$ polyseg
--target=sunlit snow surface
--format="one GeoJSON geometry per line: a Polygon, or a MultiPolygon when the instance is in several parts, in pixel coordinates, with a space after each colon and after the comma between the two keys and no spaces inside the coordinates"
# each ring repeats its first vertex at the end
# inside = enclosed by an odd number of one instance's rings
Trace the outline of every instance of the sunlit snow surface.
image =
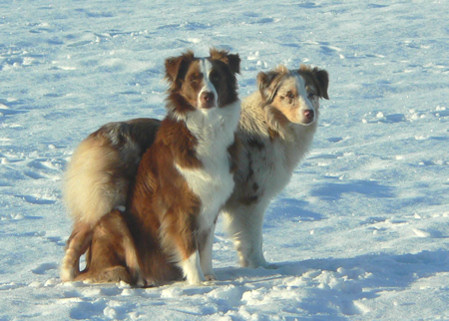
{"type": "Polygon", "coordinates": [[[447,1],[298,1],[96,1],[1,1],[0,9],[0,320],[362,320],[449,320],[449,315],[449,26],[447,1]],[[231,242],[219,225],[214,245],[214,264],[218,281],[207,285],[194,287],[179,283],[151,289],[136,289],[123,285],[94,285],[59,282],[58,269],[72,225],[61,201],[61,184],[64,170],[74,148],[85,136],[106,122],[141,117],[163,118],[165,89],[163,60],[189,49],[205,56],[212,45],[241,55],[240,96],[244,97],[256,89],[255,76],[280,64],[297,69],[302,62],[327,69],[330,75],[329,101],[322,101],[320,125],[310,154],[294,173],[290,185],[274,200],[267,213],[264,228],[264,250],[267,259],[279,267],[273,270],[240,268],[231,242]]]}

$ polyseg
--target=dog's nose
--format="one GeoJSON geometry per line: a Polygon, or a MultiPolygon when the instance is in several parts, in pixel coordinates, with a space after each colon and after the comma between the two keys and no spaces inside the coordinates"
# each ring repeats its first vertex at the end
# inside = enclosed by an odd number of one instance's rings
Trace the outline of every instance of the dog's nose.
{"type": "Polygon", "coordinates": [[[213,107],[214,103],[214,93],[206,91],[205,91],[201,93],[200,100],[203,107],[204,108],[208,108],[213,107]]]}
{"type": "Polygon", "coordinates": [[[304,114],[304,116],[308,122],[309,122],[313,121],[314,117],[314,111],[308,109],[303,112],[304,114]]]}

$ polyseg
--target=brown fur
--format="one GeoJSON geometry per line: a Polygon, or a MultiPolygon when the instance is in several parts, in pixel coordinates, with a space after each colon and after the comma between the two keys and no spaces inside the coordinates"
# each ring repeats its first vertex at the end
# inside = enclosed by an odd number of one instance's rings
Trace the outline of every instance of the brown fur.
{"type": "MultiPolygon", "coordinates": [[[[299,70],[290,71],[283,66],[267,73],[260,73],[258,77],[259,91],[247,98],[243,103],[243,110],[236,141],[228,150],[234,161],[232,167],[235,171],[236,185],[233,195],[226,204],[225,215],[229,232],[233,235],[242,266],[254,267],[266,264],[261,251],[262,245],[261,231],[263,214],[269,203],[289,180],[279,182],[270,192],[273,182],[267,172],[279,166],[284,168],[285,174],[289,177],[298,163],[307,151],[316,128],[316,121],[307,127],[293,125],[277,105],[278,100],[276,96],[284,78],[295,72],[304,79],[307,92],[312,95],[312,103],[316,106],[318,115],[318,98],[329,98],[327,91],[329,81],[327,71],[302,65],[299,70]],[[285,154],[280,154],[276,146],[283,146],[285,154]],[[288,155],[288,150],[296,156],[288,155]],[[241,230],[244,225],[247,230],[241,230]]],[[[181,277],[180,270],[172,264],[158,242],[158,230],[162,224],[152,221],[146,221],[144,214],[128,220],[128,224],[133,230],[132,234],[140,236],[138,244],[140,258],[148,275],[153,275],[154,280],[167,280],[181,277]],[[147,238],[140,244],[145,229],[151,231],[152,237],[147,238]],[[148,249],[152,249],[151,254],[146,254],[148,249]],[[149,226],[141,225],[142,221],[149,226]]],[[[180,90],[182,84],[178,77],[187,71],[182,68],[185,61],[192,58],[187,54],[182,58],[170,59],[166,61],[167,77],[172,83],[172,90],[180,90]],[[173,70],[179,70],[178,74],[173,70]]],[[[147,178],[135,188],[134,199],[142,198],[142,203],[135,201],[134,207],[142,206],[135,212],[144,213],[144,195],[155,188],[155,180],[147,178]]],[[[196,207],[194,198],[183,197],[184,206],[194,212],[196,207]]],[[[184,103],[185,98],[170,94],[169,99],[173,104],[184,103]]],[[[189,144],[195,145],[195,138],[184,143],[184,156],[189,156],[189,144]]],[[[176,137],[177,133],[171,132],[168,125],[164,137],[176,137]]],[[[145,170],[150,172],[156,168],[146,161],[145,170]]],[[[158,200],[156,209],[161,210],[167,208],[158,200]]],[[[191,166],[201,166],[194,160],[186,163],[191,166]]],[[[173,171],[170,166],[162,164],[168,167],[163,170],[173,171]]],[[[167,157],[164,151],[156,152],[167,157]]],[[[147,160],[154,156],[147,155],[147,160]]],[[[170,222],[174,227],[178,224],[170,222]]],[[[175,180],[178,185],[181,181],[175,180]]],[[[182,109],[176,111],[183,113],[182,109]]]]}
{"type": "MultiPolygon", "coordinates": [[[[129,217],[131,230],[136,240],[137,249],[142,263],[142,272],[147,282],[157,284],[179,279],[182,274],[178,266],[172,263],[187,260],[198,248],[202,243],[197,234],[198,228],[198,218],[201,202],[197,195],[193,193],[187,181],[176,168],[175,164],[185,169],[196,169],[202,167],[202,163],[196,156],[197,139],[189,130],[184,122],[175,120],[169,116],[163,120],[155,141],[148,151],[143,156],[138,172],[134,189],[130,198],[129,217]]],[[[199,88],[198,62],[190,52],[177,58],[171,58],[166,60],[166,77],[172,82],[169,92],[168,101],[169,113],[185,114],[196,107],[197,95],[199,88]]],[[[218,103],[220,108],[237,99],[235,92],[236,87],[235,80],[232,70],[239,70],[232,66],[221,65],[223,57],[236,57],[222,52],[219,60],[213,62],[221,76],[214,85],[218,93],[218,103]]],[[[217,52],[212,49],[211,56],[212,60],[216,58],[217,52]]]]}
{"type": "Polygon", "coordinates": [[[80,273],[79,264],[79,258],[85,253],[89,246],[92,238],[93,228],[102,217],[118,207],[125,207],[130,183],[134,180],[138,163],[143,152],[152,144],[161,121],[153,119],[134,119],[129,121],[106,124],[83,140],[74,153],[68,167],[65,178],[64,195],[67,207],[74,221],[74,229],[67,243],[65,255],[61,268],[61,278],[65,281],[73,280],[80,273]]]}
{"type": "Polygon", "coordinates": [[[142,271],[149,283],[161,283],[177,279],[182,275],[180,270],[172,264],[174,251],[178,247],[182,257],[178,259],[186,259],[192,254],[196,247],[196,241],[192,232],[195,228],[200,205],[200,201],[190,190],[186,182],[174,166],[174,162],[178,163],[184,167],[195,168],[201,166],[201,162],[195,157],[196,140],[183,125],[170,119],[165,119],[162,124],[156,140],[148,152],[144,154],[138,172],[135,187],[130,199],[130,216],[132,233],[135,237],[138,252],[143,263],[142,271]]]}
{"type": "Polygon", "coordinates": [[[86,259],[87,265],[84,271],[74,278],[75,281],[86,281],[96,283],[118,282],[123,281],[130,284],[145,285],[141,277],[138,259],[132,235],[130,233],[123,215],[120,211],[116,210],[105,216],[103,216],[92,231],[92,235],[90,249],[86,259]],[[94,260],[91,257],[92,253],[103,253],[94,260]]]}
{"type": "Polygon", "coordinates": [[[312,67],[305,65],[301,65],[298,73],[305,79],[306,83],[306,88],[309,92],[313,92],[316,95],[325,99],[330,99],[327,92],[329,83],[329,77],[327,71],[320,69],[316,67],[312,67]]]}
{"type": "MultiPolygon", "coordinates": [[[[166,59],[166,77],[170,83],[167,105],[168,115],[161,123],[153,144],[149,140],[137,143],[152,145],[144,154],[140,163],[133,188],[128,199],[127,211],[123,214],[115,211],[102,217],[92,228],[83,224],[72,233],[67,251],[70,255],[69,261],[75,266],[87,245],[90,249],[85,270],[71,279],[80,280],[86,279],[96,282],[122,281],[134,283],[143,278],[147,286],[181,279],[183,274],[178,263],[187,260],[195,251],[202,250],[202,242],[211,235],[200,233],[198,217],[202,204],[200,199],[193,191],[185,177],[179,172],[177,165],[184,170],[200,169],[203,165],[197,154],[198,139],[190,131],[183,120],[189,113],[198,109],[197,100],[191,92],[199,92],[198,79],[189,76],[201,77],[198,73],[198,61],[190,51],[179,57],[166,59]],[[77,247],[82,247],[81,251],[71,251],[77,247]],[[140,262],[136,268],[135,257],[140,262]],[[128,252],[135,253],[128,258],[128,252]]],[[[223,108],[237,100],[235,72],[239,70],[239,55],[231,55],[221,51],[211,50],[210,62],[217,77],[210,77],[218,96],[218,108],[223,108]]],[[[151,124],[143,122],[143,126],[131,126],[133,133],[138,137],[147,137],[143,134],[151,124]]],[[[228,159],[231,160],[237,149],[235,142],[227,146],[228,159]]],[[[229,161],[228,172],[232,171],[235,166],[229,161]]],[[[96,140],[98,136],[93,134],[88,139],[96,140]]],[[[121,171],[116,161],[116,170],[121,171]]]]}

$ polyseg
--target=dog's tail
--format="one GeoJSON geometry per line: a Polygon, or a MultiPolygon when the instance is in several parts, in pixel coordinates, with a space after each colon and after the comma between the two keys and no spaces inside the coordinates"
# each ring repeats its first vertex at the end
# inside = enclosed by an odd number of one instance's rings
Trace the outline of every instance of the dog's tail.
{"type": "Polygon", "coordinates": [[[160,122],[153,119],[135,119],[125,122],[108,123],[82,141],[74,153],[67,169],[65,179],[64,194],[65,202],[71,215],[75,222],[82,222],[93,226],[106,214],[117,208],[125,206],[129,186],[135,175],[142,153],[153,143],[160,122]]]}
{"type": "Polygon", "coordinates": [[[61,270],[61,278],[65,281],[73,280],[79,273],[79,259],[89,248],[92,236],[92,229],[103,216],[118,208],[122,210],[125,206],[129,187],[135,175],[142,154],[153,142],[160,124],[159,120],[144,118],[122,122],[108,123],[82,141],[75,151],[70,162],[65,176],[64,195],[66,205],[75,223],[73,232],[67,243],[67,247],[61,270]]]}
{"type": "MultiPolygon", "coordinates": [[[[109,144],[107,137],[94,133],[81,142],[73,155],[65,176],[64,196],[66,205],[71,215],[75,222],[82,222],[93,226],[104,215],[108,213],[116,207],[125,205],[130,178],[121,171],[125,165],[120,154],[120,150],[109,144]]],[[[130,155],[137,153],[130,148],[128,152],[130,155]]],[[[137,168],[137,163],[133,165],[137,168]]]]}

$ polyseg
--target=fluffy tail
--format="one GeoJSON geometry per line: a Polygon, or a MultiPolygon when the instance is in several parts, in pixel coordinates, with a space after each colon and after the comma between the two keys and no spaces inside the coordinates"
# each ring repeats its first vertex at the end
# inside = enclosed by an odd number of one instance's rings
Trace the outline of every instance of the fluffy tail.
{"type": "Polygon", "coordinates": [[[135,175],[142,154],[153,142],[160,124],[159,120],[151,119],[135,119],[125,122],[108,123],[82,141],[74,153],[68,167],[65,178],[64,198],[69,211],[75,222],[82,222],[93,225],[99,221],[101,217],[118,207],[125,206],[129,186],[135,175]]]}
{"type": "MultiPolygon", "coordinates": [[[[125,205],[130,179],[125,171],[123,172],[125,165],[121,158],[120,151],[110,145],[101,137],[94,137],[90,136],[81,143],[73,155],[66,173],[65,181],[64,194],[65,202],[71,215],[75,222],[83,222],[87,224],[93,225],[100,220],[102,216],[108,213],[116,207],[125,205]]],[[[130,149],[129,153],[137,153],[130,149]]],[[[137,168],[137,163],[132,165],[137,168]]]]}
{"type": "Polygon", "coordinates": [[[94,226],[106,215],[115,209],[121,209],[125,207],[129,187],[135,175],[142,154],[153,142],[160,124],[159,120],[151,119],[135,119],[125,122],[108,123],[82,141],[75,151],[70,162],[65,176],[64,197],[66,205],[75,223],[73,232],[67,243],[66,253],[62,263],[61,274],[61,279],[65,281],[73,280],[79,273],[79,259],[86,252],[90,245],[94,226]]]}

